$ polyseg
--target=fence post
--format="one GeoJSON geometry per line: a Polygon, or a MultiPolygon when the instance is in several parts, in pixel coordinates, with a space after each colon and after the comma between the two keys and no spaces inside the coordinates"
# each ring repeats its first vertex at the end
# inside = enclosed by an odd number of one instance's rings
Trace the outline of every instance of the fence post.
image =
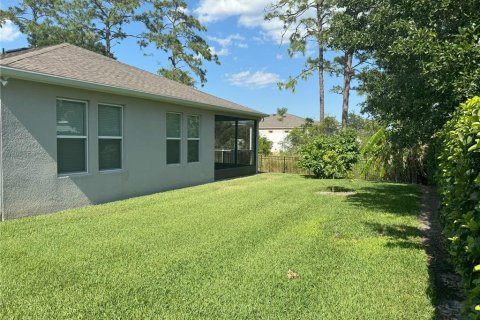
{"type": "Polygon", "coordinates": [[[283,161],[284,159],[283,164],[283,173],[286,173],[286,158],[284,155],[284,158],[283,161]]]}

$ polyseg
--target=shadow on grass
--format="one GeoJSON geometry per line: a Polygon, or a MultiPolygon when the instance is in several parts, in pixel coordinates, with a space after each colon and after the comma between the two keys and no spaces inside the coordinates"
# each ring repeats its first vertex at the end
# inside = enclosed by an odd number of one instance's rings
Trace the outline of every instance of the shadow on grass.
{"type": "Polygon", "coordinates": [[[347,201],[353,205],[367,208],[371,210],[379,211],[399,215],[409,215],[414,216],[418,215],[418,205],[419,197],[415,192],[415,186],[406,185],[380,184],[380,183],[371,187],[367,187],[357,190],[356,194],[347,197],[347,201]]]}
{"type": "Polygon", "coordinates": [[[419,228],[406,225],[392,225],[366,222],[365,224],[380,235],[389,238],[386,247],[420,250],[425,250],[428,260],[429,285],[426,292],[436,310],[431,320],[456,319],[462,319],[460,315],[460,302],[464,299],[460,277],[455,272],[448,260],[449,255],[446,246],[446,240],[440,222],[438,212],[439,203],[438,196],[433,188],[422,187],[423,195],[420,208],[410,205],[406,202],[415,203],[419,198],[411,193],[411,187],[405,186],[387,186],[381,185],[373,188],[371,193],[360,194],[351,196],[351,201],[356,204],[363,205],[370,208],[376,208],[398,214],[413,214],[417,215],[419,210],[421,224],[419,228]],[[402,201],[405,207],[410,207],[409,211],[402,208],[402,201]],[[385,200],[393,202],[385,202],[385,200]]]}
{"type": "Polygon", "coordinates": [[[423,250],[424,245],[418,240],[424,236],[423,232],[418,228],[410,226],[404,225],[388,225],[377,223],[368,223],[368,222],[364,224],[369,227],[376,232],[382,236],[386,237],[390,240],[386,245],[386,247],[396,248],[411,249],[423,250]]]}

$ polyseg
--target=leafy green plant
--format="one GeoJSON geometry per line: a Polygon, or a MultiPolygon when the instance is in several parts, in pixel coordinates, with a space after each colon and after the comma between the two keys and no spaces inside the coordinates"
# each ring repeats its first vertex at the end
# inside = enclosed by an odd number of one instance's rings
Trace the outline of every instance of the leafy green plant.
{"type": "Polygon", "coordinates": [[[259,137],[259,154],[264,155],[262,156],[267,156],[271,154],[271,149],[273,144],[274,143],[265,137],[259,137]]]}
{"type": "Polygon", "coordinates": [[[460,106],[451,119],[437,136],[441,142],[439,161],[439,172],[438,176],[442,202],[442,213],[445,229],[449,236],[449,249],[454,263],[464,282],[467,298],[464,305],[464,312],[471,319],[480,319],[480,263],[480,97],[475,97],[460,106]]]}
{"type": "Polygon", "coordinates": [[[361,149],[361,154],[365,164],[361,170],[362,176],[368,176],[375,179],[399,182],[405,182],[416,183],[420,182],[427,183],[427,176],[424,159],[427,152],[426,146],[420,144],[416,144],[400,147],[398,141],[392,141],[392,131],[385,128],[381,128],[374,133],[361,149]]]}
{"type": "Polygon", "coordinates": [[[355,134],[351,131],[343,131],[336,135],[322,135],[318,136],[310,142],[302,146],[300,153],[299,167],[306,169],[311,170],[316,178],[332,178],[344,176],[358,160],[359,152],[359,147],[355,134]]]}

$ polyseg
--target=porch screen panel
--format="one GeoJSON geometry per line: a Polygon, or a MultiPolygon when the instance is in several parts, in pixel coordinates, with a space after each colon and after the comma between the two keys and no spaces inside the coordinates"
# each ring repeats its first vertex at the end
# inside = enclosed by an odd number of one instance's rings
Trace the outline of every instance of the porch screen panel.
{"type": "Polygon", "coordinates": [[[236,151],[235,147],[236,139],[236,121],[215,121],[215,166],[217,169],[233,167],[236,165],[236,151]]]}
{"type": "Polygon", "coordinates": [[[255,127],[255,122],[252,120],[243,120],[238,122],[238,136],[237,140],[238,152],[237,156],[238,158],[238,165],[244,166],[247,165],[247,166],[254,165],[255,149],[255,137],[254,133],[255,127]]]}

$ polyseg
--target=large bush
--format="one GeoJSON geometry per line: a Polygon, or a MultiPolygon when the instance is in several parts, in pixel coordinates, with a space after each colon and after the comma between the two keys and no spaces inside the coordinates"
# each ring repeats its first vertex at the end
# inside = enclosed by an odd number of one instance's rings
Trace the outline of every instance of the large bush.
{"type": "Polygon", "coordinates": [[[267,156],[271,154],[271,151],[273,144],[274,143],[265,137],[259,137],[259,147],[258,147],[260,155],[267,156]]]}
{"type": "Polygon", "coordinates": [[[300,154],[299,167],[310,170],[318,178],[333,178],[338,176],[342,176],[358,161],[359,151],[359,145],[357,141],[355,133],[351,131],[343,131],[335,135],[324,135],[318,136],[310,142],[303,145],[300,150],[300,154]]]}
{"type": "Polygon", "coordinates": [[[464,281],[467,297],[464,310],[467,316],[472,319],[480,319],[480,97],[475,97],[459,107],[454,116],[445,126],[440,134],[441,147],[439,161],[439,182],[442,204],[442,217],[445,225],[445,229],[449,236],[449,248],[453,258],[453,262],[464,281]]]}

